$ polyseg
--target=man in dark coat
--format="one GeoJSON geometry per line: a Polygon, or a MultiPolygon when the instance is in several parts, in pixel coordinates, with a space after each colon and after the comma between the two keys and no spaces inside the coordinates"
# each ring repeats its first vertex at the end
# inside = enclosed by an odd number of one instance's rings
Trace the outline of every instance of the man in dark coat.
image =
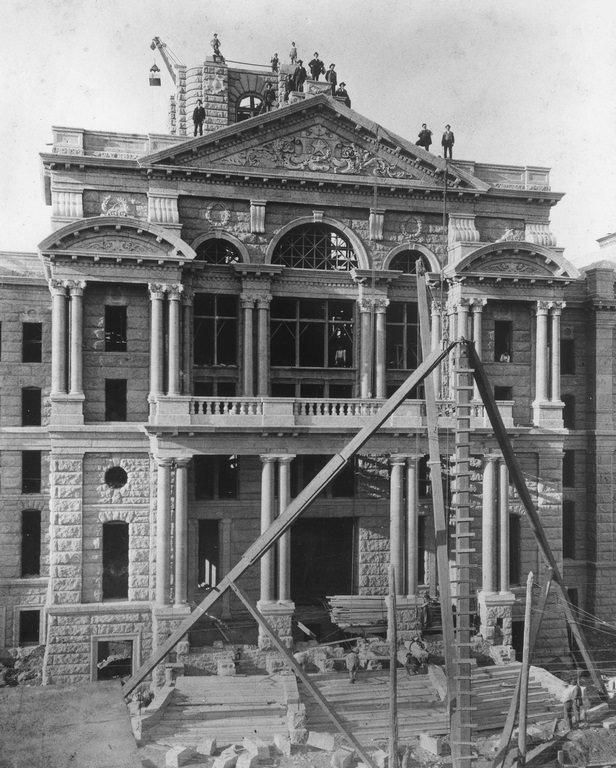
{"type": "Polygon", "coordinates": [[[325,73],[325,69],[323,61],[319,59],[319,55],[318,52],[314,52],[314,58],[309,62],[309,66],[311,73],[312,79],[318,81],[320,74],[325,73]]]}
{"type": "Polygon", "coordinates": [[[432,132],[428,129],[426,123],[422,124],[422,129],[419,133],[418,138],[416,145],[424,148],[429,151],[430,146],[432,142],[432,132]]]}
{"type": "Polygon", "coordinates": [[[293,77],[294,86],[294,90],[303,92],[303,87],[304,83],[307,78],[307,74],[306,70],[303,66],[303,60],[298,60],[296,69],[295,69],[293,77]]]}
{"type": "Polygon", "coordinates": [[[444,151],[444,156],[446,159],[449,155],[450,160],[452,157],[452,148],[454,144],[455,138],[450,125],[446,125],[445,130],[442,136],[442,144],[444,151]]]}
{"type": "Polygon", "coordinates": [[[331,86],[331,91],[332,97],[335,93],[337,84],[337,74],[335,70],[335,64],[331,63],[325,75],[325,80],[329,82],[331,86]]]}
{"type": "Polygon", "coordinates": [[[346,84],[342,81],[340,85],[335,92],[335,96],[343,101],[347,107],[351,108],[351,101],[345,88],[346,84]]]}
{"type": "Polygon", "coordinates": [[[197,105],[193,112],[194,136],[197,136],[197,133],[202,136],[203,134],[203,124],[206,115],[205,110],[202,104],[202,100],[198,98],[197,105]]]}
{"type": "Polygon", "coordinates": [[[271,110],[274,103],[276,99],[276,93],[271,82],[267,82],[263,94],[263,100],[260,112],[268,112],[271,110]]]}

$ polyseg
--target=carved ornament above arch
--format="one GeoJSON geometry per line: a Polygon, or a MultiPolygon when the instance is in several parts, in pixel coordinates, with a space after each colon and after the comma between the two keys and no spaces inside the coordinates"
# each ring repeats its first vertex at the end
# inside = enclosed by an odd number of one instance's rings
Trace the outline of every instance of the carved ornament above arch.
{"type": "Polygon", "coordinates": [[[482,275],[547,279],[556,278],[567,279],[578,279],[580,275],[578,270],[557,251],[550,248],[527,242],[511,241],[504,241],[483,246],[477,249],[456,264],[448,266],[445,271],[447,276],[462,275],[482,275]]]}

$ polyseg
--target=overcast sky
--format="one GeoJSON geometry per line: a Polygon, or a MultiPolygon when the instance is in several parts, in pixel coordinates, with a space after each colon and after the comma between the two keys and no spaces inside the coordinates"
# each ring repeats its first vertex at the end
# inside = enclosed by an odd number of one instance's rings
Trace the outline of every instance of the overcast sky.
{"type": "Polygon", "coordinates": [[[156,57],[148,47],[154,34],[162,38],[185,65],[196,66],[210,50],[209,41],[216,30],[226,59],[265,64],[276,51],[285,62],[292,39],[304,60],[317,50],[327,65],[334,61],[358,112],[413,140],[423,121],[439,136],[446,122],[454,127],[457,157],[476,161],[552,167],[552,188],[567,194],[552,213],[552,229],[567,258],[579,264],[596,258],[596,239],[616,229],[616,2],[612,0],[345,0],[79,0],[1,0],[0,149],[0,250],[35,251],[38,243],[49,234],[50,209],[44,206],[38,153],[49,149],[52,125],[133,132],[167,132],[167,103],[172,84],[161,62],[163,88],[149,88],[147,74],[156,57]]]}

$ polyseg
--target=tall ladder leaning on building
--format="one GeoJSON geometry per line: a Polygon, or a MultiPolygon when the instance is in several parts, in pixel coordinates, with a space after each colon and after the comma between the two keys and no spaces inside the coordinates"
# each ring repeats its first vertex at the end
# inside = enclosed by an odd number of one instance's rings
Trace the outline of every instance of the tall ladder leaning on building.
{"type": "MultiPolygon", "coordinates": [[[[267,552],[355,454],[396,410],[414,387],[424,381],[453,350],[457,350],[456,359],[456,403],[459,407],[457,415],[456,456],[459,472],[456,482],[456,549],[458,628],[454,639],[452,599],[442,599],[446,666],[448,681],[448,704],[452,730],[452,755],[454,768],[470,767],[471,722],[469,646],[470,639],[469,542],[470,514],[468,494],[468,472],[470,415],[469,410],[470,374],[472,373],[512,480],[527,513],[530,525],[546,563],[552,571],[553,583],[560,592],[567,620],[595,685],[605,700],[607,694],[569,600],[561,576],[494,399],[486,373],[472,343],[463,338],[444,344],[443,348],[430,351],[427,291],[423,269],[418,261],[417,289],[422,337],[423,362],[348,444],[335,455],[262,535],[257,538],[234,567],[169,637],[129,679],[122,690],[127,698],[136,687],[167,655],[193,626],[229,588],[238,593],[236,580],[267,552]]],[[[435,504],[435,529],[437,533],[437,559],[440,585],[450,585],[449,564],[447,554],[447,525],[442,497],[434,384],[431,378],[426,389],[426,406],[428,413],[428,437],[432,439],[430,462],[435,490],[441,488],[441,504],[435,504]]],[[[307,686],[322,707],[369,766],[372,762],[354,736],[340,722],[334,711],[322,697],[317,697],[307,677],[307,686]]],[[[280,649],[290,666],[295,669],[294,658],[281,644],[280,649]]],[[[257,620],[263,619],[254,608],[257,620]]]]}

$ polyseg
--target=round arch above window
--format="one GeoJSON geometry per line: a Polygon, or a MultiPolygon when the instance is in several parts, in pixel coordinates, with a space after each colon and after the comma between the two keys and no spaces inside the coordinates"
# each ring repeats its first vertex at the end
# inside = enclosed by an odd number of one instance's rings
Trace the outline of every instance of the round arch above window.
{"type": "Polygon", "coordinates": [[[240,263],[242,258],[239,248],[228,240],[220,238],[209,238],[200,243],[196,248],[196,260],[210,264],[225,265],[240,263]]]}
{"type": "Polygon", "coordinates": [[[426,272],[433,272],[439,269],[435,264],[436,258],[424,248],[403,246],[395,249],[386,260],[385,265],[385,269],[390,270],[399,270],[406,274],[416,275],[416,264],[419,259],[421,261],[426,272]]]}
{"type": "Polygon", "coordinates": [[[358,260],[350,241],[334,228],[324,223],[309,223],[295,227],[282,236],[276,245],[272,256],[271,263],[293,268],[345,272],[358,268],[358,260]]]}
{"type": "Polygon", "coordinates": [[[245,93],[238,98],[236,105],[236,122],[239,122],[255,116],[260,112],[263,101],[261,95],[254,93],[245,93]]]}

